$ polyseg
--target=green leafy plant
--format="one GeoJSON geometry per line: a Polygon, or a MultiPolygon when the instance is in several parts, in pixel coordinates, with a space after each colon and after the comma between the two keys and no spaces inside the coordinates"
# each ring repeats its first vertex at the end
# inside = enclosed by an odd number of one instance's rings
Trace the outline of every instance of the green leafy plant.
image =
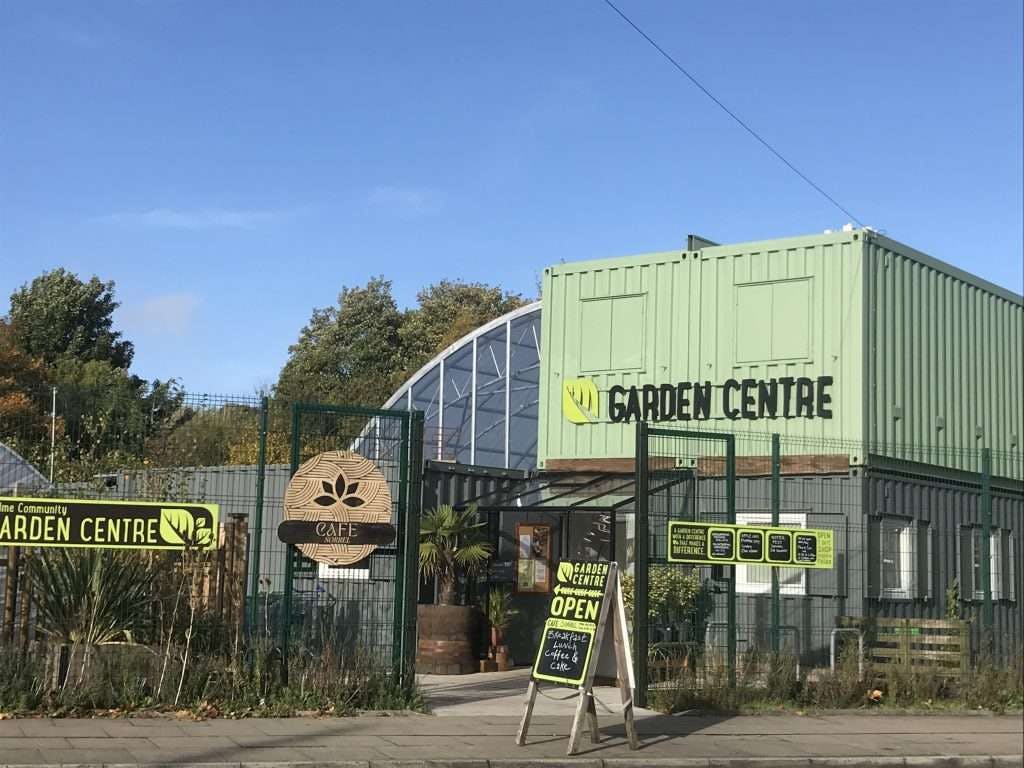
{"type": "Polygon", "coordinates": [[[456,510],[448,505],[443,505],[427,512],[421,520],[419,557],[421,576],[426,579],[436,577],[439,583],[439,600],[442,605],[456,605],[456,585],[459,575],[476,573],[483,568],[493,553],[493,547],[485,540],[483,530],[485,523],[480,520],[475,505],[462,510],[456,510]]]}
{"type": "Polygon", "coordinates": [[[72,646],[72,659],[80,651],[79,681],[84,676],[93,650],[98,646],[135,643],[150,627],[149,605],[152,598],[155,574],[148,562],[138,554],[95,549],[69,550],[43,550],[35,567],[33,585],[37,611],[37,630],[61,644],[72,646]]]}
{"type": "Polygon", "coordinates": [[[493,642],[495,646],[500,645],[504,634],[513,619],[519,612],[512,607],[512,595],[506,588],[494,587],[489,591],[487,607],[487,617],[494,634],[493,642]]]}
{"type": "Polygon", "coordinates": [[[954,578],[945,593],[946,605],[946,618],[950,620],[959,620],[961,615],[961,600],[959,579],[954,578]]]}
{"type": "MultiPolygon", "coordinates": [[[[652,566],[649,571],[648,582],[648,619],[664,618],[674,620],[685,617],[704,608],[709,596],[697,569],[687,569],[676,566],[652,566]]],[[[635,579],[633,575],[623,576],[623,594],[627,617],[632,621],[634,610],[635,579]]]]}

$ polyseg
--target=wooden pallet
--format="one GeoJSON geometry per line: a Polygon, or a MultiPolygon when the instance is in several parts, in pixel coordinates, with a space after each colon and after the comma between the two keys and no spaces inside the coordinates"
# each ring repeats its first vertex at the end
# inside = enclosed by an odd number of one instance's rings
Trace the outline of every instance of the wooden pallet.
{"type": "Polygon", "coordinates": [[[884,676],[897,670],[903,673],[926,672],[959,679],[968,672],[970,660],[970,642],[967,622],[957,620],[923,619],[859,618],[843,617],[840,625],[855,627],[865,632],[866,655],[879,673],[884,676]]]}

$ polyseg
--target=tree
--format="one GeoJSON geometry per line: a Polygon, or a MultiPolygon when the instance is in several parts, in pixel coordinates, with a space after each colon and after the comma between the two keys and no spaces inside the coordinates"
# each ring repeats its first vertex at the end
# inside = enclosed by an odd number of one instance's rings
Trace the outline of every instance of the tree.
{"type": "Polygon", "coordinates": [[[69,358],[81,361],[101,361],[119,369],[128,369],[134,352],[132,343],[121,339],[121,334],[113,330],[113,312],[119,305],[114,298],[114,285],[113,281],[103,282],[95,276],[85,283],[70,271],[60,268],[44,273],[11,294],[9,318],[17,344],[24,352],[49,364],[69,358]]]}
{"type": "Polygon", "coordinates": [[[391,392],[404,366],[399,332],[403,319],[391,293],[391,282],[375,276],[362,288],[343,288],[338,298],[338,306],[314,310],[311,320],[302,330],[298,342],[289,348],[290,357],[282,370],[275,392],[278,397],[289,401],[307,400],[323,402],[379,405],[391,392]]]}
{"type": "Polygon", "coordinates": [[[0,320],[0,439],[22,438],[29,441],[41,439],[41,435],[48,435],[50,426],[49,412],[50,384],[48,373],[42,362],[25,353],[16,343],[10,324],[0,320]]]}
{"type": "Polygon", "coordinates": [[[407,312],[401,330],[401,336],[406,356],[407,374],[413,373],[439,352],[468,333],[484,324],[525,304],[523,296],[504,292],[499,287],[476,283],[444,280],[418,292],[418,308],[407,312]]]}

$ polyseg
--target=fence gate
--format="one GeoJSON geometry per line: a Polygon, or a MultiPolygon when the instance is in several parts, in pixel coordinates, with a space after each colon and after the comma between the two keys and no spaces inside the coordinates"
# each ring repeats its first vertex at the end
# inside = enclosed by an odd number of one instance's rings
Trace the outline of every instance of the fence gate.
{"type": "Polygon", "coordinates": [[[367,558],[343,567],[328,566],[305,557],[295,546],[287,545],[280,623],[280,643],[285,652],[298,643],[317,645],[330,642],[343,649],[359,649],[392,666],[398,675],[411,674],[415,655],[419,520],[422,478],[422,413],[300,403],[292,406],[290,476],[306,461],[326,451],[354,451],[375,464],[388,484],[392,502],[391,522],[397,532],[394,543],[376,548],[367,558]]]}
{"type": "Polygon", "coordinates": [[[736,476],[735,443],[732,435],[655,428],[639,421],[636,442],[636,496],[634,642],[637,706],[646,706],[648,689],[657,674],[671,674],[671,660],[686,659],[696,647],[705,653],[710,651],[708,639],[724,632],[726,665],[729,685],[735,685],[736,663],[736,584],[732,566],[717,566],[711,569],[711,593],[707,597],[711,605],[698,605],[690,615],[650,620],[648,610],[653,570],[655,582],[673,570],[691,571],[694,566],[668,562],[668,521],[677,520],[736,523],[736,476]],[[698,474],[718,479],[713,485],[697,482],[698,474]],[[714,615],[725,620],[708,621],[714,615]]]}

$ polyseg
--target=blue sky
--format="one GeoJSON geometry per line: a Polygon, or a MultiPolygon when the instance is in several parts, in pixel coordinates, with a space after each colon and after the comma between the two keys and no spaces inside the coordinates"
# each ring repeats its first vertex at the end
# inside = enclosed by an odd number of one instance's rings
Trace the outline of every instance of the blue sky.
{"type": "MultiPolygon", "coordinates": [[[[689,231],[725,242],[818,232],[843,225],[845,218],[759,146],[662,59],[600,0],[550,3],[410,2],[5,2],[0,19],[0,314],[12,289],[57,265],[117,282],[119,328],[137,344],[135,371],[148,378],[178,376],[191,391],[246,394],[272,383],[312,308],[333,303],[340,288],[382,273],[392,279],[399,304],[409,305],[420,287],[446,277],[491,282],[532,295],[546,264],[680,247],[689,231]]],[[[1022,280],[1022,12],[1019,0],[977,2],[621,2],[619,6],[728,105],[864,222],[905,243],[1020,292],[1022,280]]]]}

